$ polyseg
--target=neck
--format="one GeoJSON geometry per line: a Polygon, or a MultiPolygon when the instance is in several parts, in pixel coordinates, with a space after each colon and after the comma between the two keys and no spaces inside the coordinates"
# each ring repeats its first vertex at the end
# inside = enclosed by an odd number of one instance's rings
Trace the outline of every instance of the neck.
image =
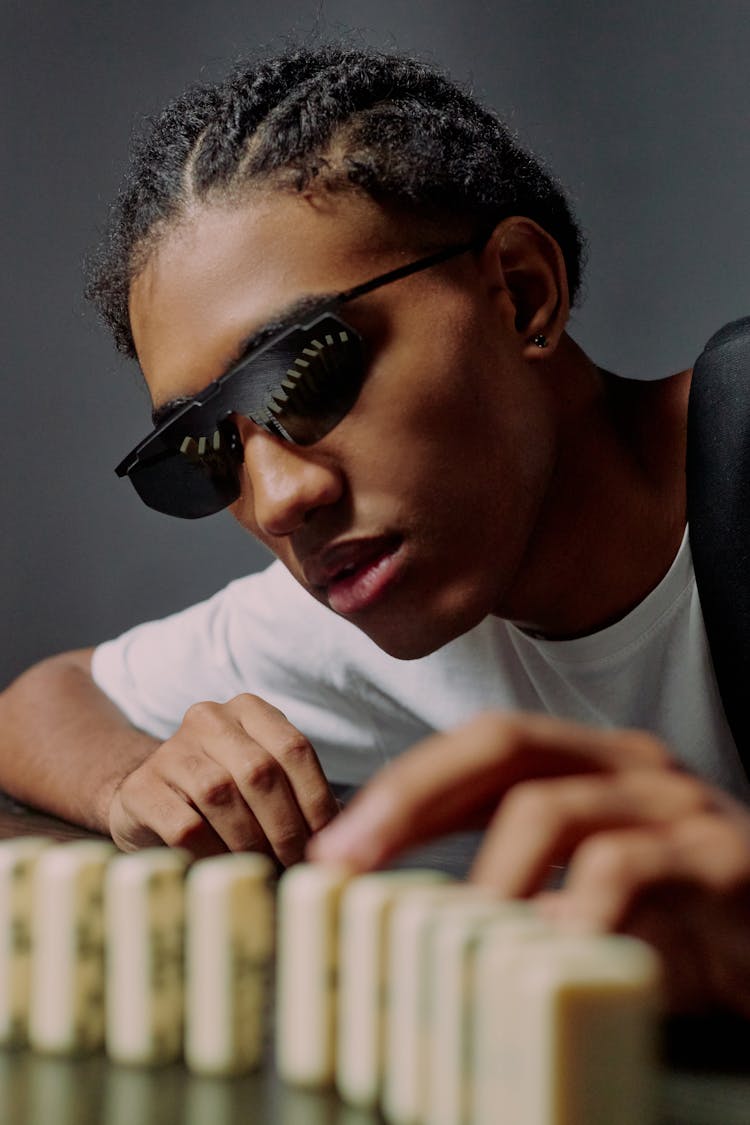
{"type": "Polygon", "coordinates": [[[596,631],[627,615],[658,583],[672,564],[685,531],[684,465],[689,371],[656,382],[624,379],[595,367],[567,337],[559,362],[564,369],[554,377],[565,390],[565,402],[559,404],[558,451],[549,485],[515,582],[497,612],[527,630],[554,639],[571,638],[596,631]]]}

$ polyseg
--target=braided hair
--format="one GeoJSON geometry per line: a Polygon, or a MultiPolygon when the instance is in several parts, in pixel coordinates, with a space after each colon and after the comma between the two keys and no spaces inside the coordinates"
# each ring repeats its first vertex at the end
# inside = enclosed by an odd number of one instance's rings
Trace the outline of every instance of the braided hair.
{"type": "Polygon", "coordinates": [[[561,188],[537,159],[519,145],[503,122],[436,70],[410,57],[329,46],[318,49],[295,49],[256,65],[237,68],[221,83],[194,87],[165,107],[134,147],[124,185],[114,206],[108,236],[90,265],[86,292],[112,331],[118,351],[135,356],[128,310],[128,290],[162,233],[195,202],[231,196],[254,184],[269,183],[300,192],[314,184],[325,189],[359,190],[385,206],[391,202],[416,213],[485,228],[514,213],[533,219],[557,240],[565,260],[572,303],[580,288],[583,240],[561,188]]]}

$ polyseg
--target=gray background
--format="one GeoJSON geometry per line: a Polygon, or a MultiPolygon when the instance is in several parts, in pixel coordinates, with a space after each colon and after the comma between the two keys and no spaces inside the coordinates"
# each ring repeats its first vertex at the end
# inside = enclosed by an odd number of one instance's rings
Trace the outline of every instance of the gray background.
{"type": "Polygon", "coordinates": [[[354,42],[415,51],[447,69],[503,113],[528,143],[545,157],[571,192],[591,244],[585,303],[573,318],[572,333],[598,362],[628,376],[652,378],[689,366],[708,335],[722,323],[749,312],[750,2],[661,2],[614,4],[569,0],[528,4],[507,0],[427,3],[293,0],[280,7],[236,0],[130,0],[126,3],[0,0],[2,287],[2,434],[0,588],[0,686],[29,663],[53,651],[94,643],[144,618],[163,614],[207,595],[229,578],[261,565],[265,555],[224,514],[195,524],[150,513],[111,468],[148,428],[148,401],[134,366],[121,362],[80,296],[82,257],[95,243],[117,186],[133,127],[189,82],[221,74],[238,55],[262,46],[277,50],[287,41],[352,34],[354,42]]]}

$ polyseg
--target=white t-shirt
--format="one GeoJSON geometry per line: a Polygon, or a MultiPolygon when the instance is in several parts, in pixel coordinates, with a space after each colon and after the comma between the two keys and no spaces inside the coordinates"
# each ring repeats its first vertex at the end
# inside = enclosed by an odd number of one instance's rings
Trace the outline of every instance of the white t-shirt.
{"type": "Polygon", "coordinates": [[[241,692],[253,692],[275,705],[311,740],[330,779],[360,784],[385,762],[431,732],[448,729],[488,708],[544,712],[602,727],[641,727],[660,735],[688,768],[748,801],[750,792],[720,701],[707,643],[687,534],[672,565],[660,584],[624,619],[593,634],[569,641],[540,640],[493,616],[427,658],[402,662],[383,653],[367,636],[311,598],[277,561],[263,572],[234,581],[210,599],[163,620],[141,625],[95,649],[93,679],[135,726],[164,739],[177,729],[188,706],[199,700],[227,701],[241,692]]]}

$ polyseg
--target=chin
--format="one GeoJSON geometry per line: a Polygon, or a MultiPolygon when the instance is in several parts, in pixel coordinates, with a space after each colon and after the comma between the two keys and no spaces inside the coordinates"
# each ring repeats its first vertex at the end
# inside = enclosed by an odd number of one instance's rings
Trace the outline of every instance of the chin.
{"type": "Polygon", "coordinates": [[[389,623],[369,624],[354,622],[383,652],[396,659],[406,661],[417,660],[429,655],[446,645],[475,626],[485,615],[483,614],[465,623],[454,618],[449,623],[441,619],[420,620],[417,615],[389,623]]]}
{"type": "Polygon", "coordinates": [[[404,661],[418,660],[429,655],[441,647],[443,643],[425,643],[424,638],[416,638],[408,635],[395,637],[391,636],[385,639],[368,632],[371,640],[384,652],[390,657],[404,661]]]}

